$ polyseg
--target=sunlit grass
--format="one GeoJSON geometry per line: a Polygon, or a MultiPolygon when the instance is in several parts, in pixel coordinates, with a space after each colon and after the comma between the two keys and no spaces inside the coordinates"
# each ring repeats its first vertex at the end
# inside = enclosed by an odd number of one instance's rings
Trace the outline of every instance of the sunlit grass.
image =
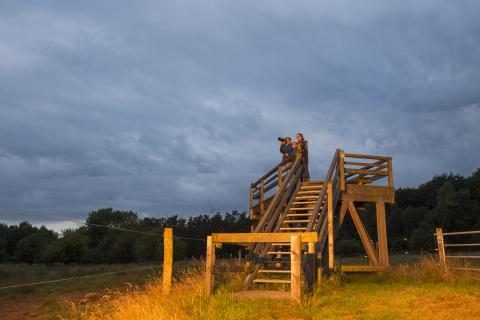
{"type": "Polygon", "coordinates": [[[234,298],[229,294],[241,287],[241,278],[237,275],[225,279],[212,297],[206,297],[203,293],[203,277],[199,268],[191,268],[183,272],[174,286],[172,294],[167,297],[161,295],[161,281],[155,280],[142,289],[132,287],[126,292],[115,292],[86,307],[72,306],[68,319],[104,320],[137,319],[275,319],[480,319],[480,282],[465,274],[458,274],[445,277],[432,260],[424,259],[420,262],[412,265],[403,265],[393,268],[390,273],[382,274],[335,275],[332,280],[326,280],[314,293],[304,296],[300,305],[288,300],[234,298]]]}

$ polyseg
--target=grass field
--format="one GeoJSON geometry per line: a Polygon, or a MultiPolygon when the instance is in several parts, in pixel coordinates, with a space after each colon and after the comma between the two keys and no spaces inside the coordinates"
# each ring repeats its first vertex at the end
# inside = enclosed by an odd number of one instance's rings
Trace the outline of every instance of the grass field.
{"type": "MultiPolygon", "coordinates": [[[[76,280],[0,290],[0,319],[30,319],[34,318],[49,319],[58,319],[57,315],[68,309],[69,305],[66,300],[81,304],[94,300],[109,291],[127,287],[131,284],[141,285],[156,278],[159,269],[149,269],[135,272],[118,273],[76,280]]],[[[22,284],[50,280],[119,271],[145,267],[143,265],[134,264],[114,265],[55,265],[51,266],[20,264],[0,264],[0,287],[18,284],[22,284]]]]}
{"type": "MultiPolygon", "coordinates": [[[[140,272],[140,275],[131,275],[132,279],[127,279],[127,273],[116,279],[110,279],[111,290],[106,290],[107,281],[70,285],[56,289],[56,299],[52,300],[55,294],[47,289],[40,289],[35,293],[17,293],[17,298],[32,296],[42,296],[44,300],[42,307],[36,316],[40,318],[53,319],[117,320],[138,319],[280,319],[480,319],[480,274],[471,273],[451,274],[446,278],[428,258],[420,261],[408,258],[408,264],[404,263],[404,257],[393,257],[392,261],[403,261],[387,274],[360,274],[354,275],[336,274],[313,293],[304,297],[301,304],[285,300],[234,298],[231,293],[240,289],[242,283],[240,275],[231,275],[223,280],[212,297],[205,297],[203,293],[203,278],[199,268],[187,268],[180,272],[171,295],[167,297],[161,296],[161,278],[140,272]],[[84,304],[68,296],[80,292],[83,297],[94,292],[94,296],[86,299],[84,304]],[[125,285],[125,281],[138,284],[139,285],[125,285]]],[[[18,300],[10,301],[16,305],[18,300]]],[[[126,266],[114,266],[119,269],[126,266]]],[[[98,268],[109,268],[104,265],[98,268]]]]}

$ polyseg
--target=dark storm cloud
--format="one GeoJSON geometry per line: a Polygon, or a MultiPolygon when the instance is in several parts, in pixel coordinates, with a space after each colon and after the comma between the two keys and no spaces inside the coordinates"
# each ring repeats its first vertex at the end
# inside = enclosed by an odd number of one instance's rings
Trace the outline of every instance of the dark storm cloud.
{"type": "MultiPolygon", "coordinates": [[[[0,207],[12,207],[77,218],[98,207],[111,206],[155,216],[176,213],[186,215],[210,211],[209,201],[220,210],[246,209],[249,183],[270,168],[279,159],[275,136],[303,131],[310,140],[313,178],[322,178],[336,147],[353,152],[386,154],[394,156],[397,186],[415,185],[436,174],[452,171],[467,175],[477,168],[479,158],[480,84],[480,5],[475,1],[452,2],[446,1],[308,1],[292,3],[288,1],[242,2],[218,1],[92,1],[88,2],[20,1],[0,4],[0,181],[0,207]]],[[[16,220],[2,215],[3,220],[16,220]]]]}

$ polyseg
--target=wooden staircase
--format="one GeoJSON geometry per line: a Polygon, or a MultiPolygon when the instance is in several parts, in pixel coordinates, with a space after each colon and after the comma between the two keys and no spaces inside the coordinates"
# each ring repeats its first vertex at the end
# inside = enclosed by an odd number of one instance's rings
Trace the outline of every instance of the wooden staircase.
{"type": "MultiPolygon", "coordinates": [[[[341,224],[347,210],[354,210],[352,201],[374,201],[370,197],[370,193],[375,195],[378,202],[387,199],[383,195],[378,198],[378,194],[384,194],[384,190],[391,192],[393,188],[393,180],[391,176],[391,158],[385,157],[350,154],[345,154],[342,150],[337,149],[332,160],[330,167],[323,181],[302,182],[302,159],[288,159],[275,167],[251,186],[250,199],[250,215],[257,223],[252,227],[252,232],[286,232],[290,233],[305,232],[314,232],[318,234],[318,241],[313,249],[305,243],[302,247],[303,255],[308,252],[316,253],[317,262],[320,261],[332,271],[334,267],[333,251],[330,252],[328,261],[322,258],[327,256],[327,249],[333,250],[333,239],[341,224]],[[389,187],[364,187],[365,184],[370,184],[377,180],[388,176],[389,187]],[[373,160],[377,162],[344,161],[345,157],[373,160]],[[270,192],[270,196],[266,195],[266,190],[270,192]],[[332,240],[328,239],[330,233],[332,240]],[[358,192],[364,192],[361,196],[358,192]]],[[[245,282],[245,289],[249,289],[253,285],[278,284],[282,286],[289,285],[291,272],[290,259],[290,243],[265,243],[250,245],[250,256],[253,266],[247,275],[245,282]]],[[[369,241],[368,236],[363,235],[364,243],[369,241]]]]}
{"type": "MultiPolygon", "coordinates": [[[[304,166],[301,159],[296,159],[292,156],[278,164],[250,186],[250,207],[249,216],[252,223],[251,233],[218,233],[207,237],[205,292],[209,295],[213,293],[215,285],[214,274],[224,272],[246,272],[244,289],[248,290],[253,286],[276,286],[285,291],[286,286],[290,288],[290,297],[297,301],[301,301],[302,287],[312,289],[321,269],[331,272],[338,270],[345,272],[383,272],[389,267],[385,210],[385,203],[394,203],[395,189],[394,189],[391,157],[347,153],[337,148],[324,181],[302,182],[304,166]],[[351,217],[370,262],[370,265],[336,265],[334,259],[334,242],[347,214],[351,217]],[[247,263],[228,267],[215,264],[215,246],[221,243],[235,243],[248,247],[247,263]],[[362,221],[360,210],[367,203],[373,204],[375,208],[377,231],[376,246],[362,221]],[[382,178],[384,183],[378,183],[382,178]]],[[[280,293],[285,297],[284,292],[266,291],[262,290],[244,291],[245,296],[251,296],[253,292],[262,297],[275,296],[280,293]]]]}

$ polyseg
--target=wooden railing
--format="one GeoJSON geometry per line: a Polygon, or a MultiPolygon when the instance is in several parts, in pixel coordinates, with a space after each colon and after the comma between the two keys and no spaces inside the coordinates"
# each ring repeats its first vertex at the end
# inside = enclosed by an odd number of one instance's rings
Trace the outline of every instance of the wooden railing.
{"type": "Polygon", "coordinates": [[[346,184],[370,184],[384,178],[388,179],[388,188],[394,188],[392,169],[392,158],[390,157],[346,153],[342,150],[338,150],[339,154],[340,191],[346,191],[346,184]]]}
{"type": "Polygon", "coordinates": [[[472,271],[480,271],[480,255],[478,255],[478,248],[480,248],[480,244],[479,240],[472,241],[471,239],[465,238],[465,236],[480,236],[480,230],[455,232],[444,233],[442,228],[437,228],[435,234],[440,265],[442,271],[447,272],[449,270],[472,271]],[[464,238],[457,239],[457,242],[453,242],[446,243],[444,237],[455,237],[458,236],[464,236],[464,238]]]}
{"type": "Polygon", "coordinates": [[[269,171],[250,186],[250,206],[249,215],[251,220],[259,220],[264,214],[266,209],[276,193],[282,186],[293,164],[294,159],[294,155],[292,155],[275,166],[269,171]]]}
{"type": "MultiPolygon", "coordinates": [[[[307,227],[307,231],[314,231],[319,233],[319,237],[318,248],[322,252],[325,248],[327,237],[330,229],[334,228],[333,217],[342,192],[346,191],[347,184],[370,184],[383,178],[388,178],[388,188],[394,188],[392,172],[392,158],[388,157],[347,153],[340,149],[337,149],[325,178],[320,194],[307,227]]],[[[331,234],[335,233],[330,230],[331,234]]]]}

